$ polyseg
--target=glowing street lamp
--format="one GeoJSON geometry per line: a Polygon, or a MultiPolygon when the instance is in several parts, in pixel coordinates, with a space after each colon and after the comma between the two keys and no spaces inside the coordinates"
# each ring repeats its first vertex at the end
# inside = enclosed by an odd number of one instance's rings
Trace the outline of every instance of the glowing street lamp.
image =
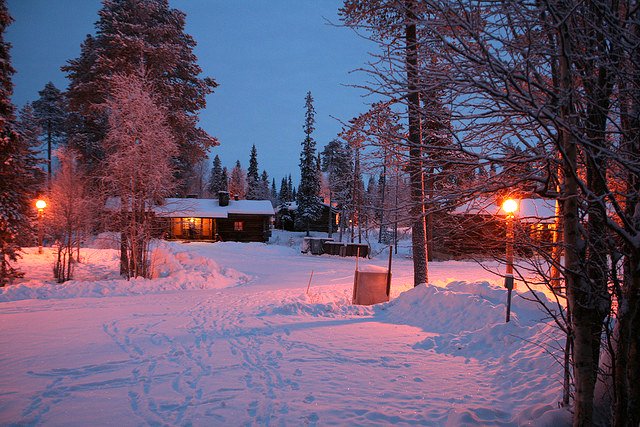
{"type": "Polygon", "coordinates": [[[505,287],[508,291],[507,298],[507,303],[506,322],[510,322],[511,297],[514,286],[513,266],[514,258],[514,219],[515,213],[518,209],[518,201],[513,199],[506,199],[502,204],[502,209],[506,214],[506,255],[505,287]]]}
{"type": "Polygon", "coordinates": [[[35,205],[38,210],[38,253],[42,255],[43,251],[42,247],[43,245],[43,230],[42,221],[43,223],[44,210],[47,206],[46,201],[40,199],[36,201],[35,205]]]}

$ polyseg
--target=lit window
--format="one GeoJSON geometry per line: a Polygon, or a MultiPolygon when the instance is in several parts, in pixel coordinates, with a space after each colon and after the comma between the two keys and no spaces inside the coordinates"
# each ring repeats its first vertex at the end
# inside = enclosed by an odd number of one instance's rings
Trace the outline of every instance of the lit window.
{"type": "Polygon", "coordinates": [[[234,224],[234,230],[237,231],[243,231],[243,222],[241,221],[235,221],[234,224]]]}

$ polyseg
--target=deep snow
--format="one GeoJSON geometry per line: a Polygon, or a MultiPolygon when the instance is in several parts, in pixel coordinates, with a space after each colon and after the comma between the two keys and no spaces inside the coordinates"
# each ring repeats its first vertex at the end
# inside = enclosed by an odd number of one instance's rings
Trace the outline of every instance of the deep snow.
{"type": "MultiPolygon", "coordinates": [[[[22,282],[0,290],[0,424],[5,425],[393,425],[569,425],[569,414],[556,406],[561,394],[561,370],[550,352],[557,352],[559,333],[545,322],[538,306],[515,293],[511,323],[504,324],[506,291],[498,285],[502,280],[472,262],[430,263],[430,286],[411,287],[412,262],[403,255],[394,259],[391,302],[370,307],[350,305],[355,259],[300,254],[297,236],[276,232],[271,244],[211,243],[159,243],[154,256],[154,279],[125,281],[117,277],[118,252],[112,249],[83,248],[83,262],[77,266],[76,280],[60,285],[51,282],[52,251],[39,255],[29,248],[20,264],[27,274],[22,282]]],[[[371,260],[360,260],[361,265],[387,266],[385,252],[371,260]]]]}

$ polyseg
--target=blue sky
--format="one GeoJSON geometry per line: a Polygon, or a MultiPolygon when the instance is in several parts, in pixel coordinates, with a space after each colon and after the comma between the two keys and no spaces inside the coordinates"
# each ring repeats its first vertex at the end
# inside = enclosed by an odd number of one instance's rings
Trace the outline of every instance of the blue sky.
{"type": "MultiPolygon", "coordinates": [[[[170,0],[171,6],[187,14],[187,31],[198,43],[196,51],[203,74],[215,78],[221,86],[207,100],[207,108],[199,114],[201,127],[221,140],[221,146],[213,149],[212,155],[219,154],[224,165],[231,168],[238,158],[246,169],[252,143],[257,146],[259,166],[275,178],[278,185],[285,174],[292,173],[297,182],[300,144],[303,138],[304,100],[306,92],[310,90],[314,96],[317,122],[314,136],[320,149],[340,132],[341,125],[334,117],[346,121],[367,109],[368,100],[363,91],[347,86],[364,81],[366,75],[350,72],[363,66],[367,59],[371,44],[348,29],[329,25],[327,21],[338,24],[337,11],[341,4],[340,0],[170,0]]],[[[49,80],[63,90],[68,84],[60,68],[67,60],[78,56],[80,45],[88,33],[94,33],[94,25],[101,2],[97,0],[8,0],[8,7],[15,21],[7,30],[6,39],[14,45],[11,51],[13,64],[17,71],[14,77],[14,102],[19,106],[38,98],[38,93],[49,80]]]]}

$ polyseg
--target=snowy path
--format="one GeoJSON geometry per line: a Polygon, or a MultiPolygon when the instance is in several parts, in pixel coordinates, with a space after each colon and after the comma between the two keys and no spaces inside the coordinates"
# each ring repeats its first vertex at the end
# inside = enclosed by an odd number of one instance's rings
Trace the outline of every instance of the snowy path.
{"type": "MultiPolygon", "coordinates": [[[[207,291],[149,297],[129,297],[123,302],[119,298],[85,301],[81,310],[63,306],[48,312],[47,319],[54,325],[59,317],[74,316],[76,321],[63,320],[66,326],[61,335],[44,342],[30,360],[18,360],[5,353],[2,363],[6,370],[0,376],[4,385],[13,378],[15,391],[3,395],[2,420],[30,424],[110,424],[115,399],[119,418],[130,420],[133,424],[210,425],[214,422],[227,425],[244,424],[263,425],[431,423],[440,425],[457,405],[467,400],[482,401],[496,393],[478,362],[412,349],[411,344],[423,340],[428,334],[415,327],[377,323],[371,316],[329,317],[310,317],[302,323],[298,316],[266,315],[254,303],[248,306],[245,291],[207,291]],[[95,337],[90,345],[80,347],[64,342],[76,333],[95,337]],[[144,312],[118,319],[117,313],[132,305],[138,307],[148,305],[144,312]],[[39,384],[36,390],[19,391],[22,381],[39,384]]],[[[30,322],[33,314],[41,321],[40,312],[22,303],[11,316],[3,316],[2,348],[11,348],[11,334],[28,334],[36,341],[43,326],[30,322]]],[[[510,412],[495,410],[495,421],[510,419],[510,412]]],[[[268,306],[267,294],[255,296],[268,306]]]]}
{"type": "MultiPolygon", "coordinates": [[[[353,261],[289,255],[288,248],[265,248],[261,256],[243,254],[239,245],[185,246],[184,250],[211,257],[252,277],[239,287],[177,291],[142,295],[14,301],[0,304],[0,398],[0,424],[51,425],[204,425],[458,425],[466,423],[484,425],[514,425],[519,414],[531,407],[549,409],[548,403],[557,393],[554,378],[520,379],[529,372],[536,377],[539,364],[528,360],[522,370],[506,376],[501,364],[509,361],[455,354],[444,344],[472,339],[462,334],[452,338],[437,327],[410,326],[411,322],[396,321],[400,308],[387,310],[349,306],[353,261]],[[310,296],[304,295],[310,269],[317,271],[310,296]],[[265,266],[287,260],[286,270],[265,266]],[[333,276],[340,284],[327,284],[333,276]]],[[[486,302],[485,306],[502,318],[502,308],[486,302]]],[[[492,312],[477,312],[491,320],[492,312]]]]}

